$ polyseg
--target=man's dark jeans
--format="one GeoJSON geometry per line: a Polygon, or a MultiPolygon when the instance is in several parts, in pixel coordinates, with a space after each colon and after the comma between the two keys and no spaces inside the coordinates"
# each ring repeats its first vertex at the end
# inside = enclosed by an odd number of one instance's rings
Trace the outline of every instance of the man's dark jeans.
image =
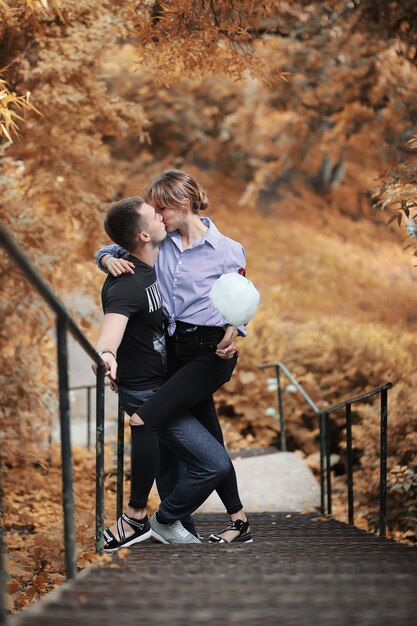
{"type": "MultiPolygon", "coordinates": [[[[191,533],[195,531],[190,515],[200,506],[217,486],[230,472],[231,462],[226,450],[190,412],[170,420],[158,430],[158,439],[161,444],[160,450],[161,456],[162,478],[157,484],[161,499],[161,504],[158,513],[161,522],[170,523],[176,520],[181,520],[191,533]],[[167,465],[164,461],[164,453],[165,447],[168,451],[167,462],[172,463],[169,452],[179,460],[178,464],[170,465],[172,471],[167,471],[167,465]]],[[[158,390],[137,391],[119,387],[120,402],[130,416],[158,390]]],[[[134,475],[135,459],[132,459],[131,499],[128,504],[134,508],[142,508],[143,503],[135,500],[135,486],[140,483],[141,477],[134,475]]],[[[135,431],[134,435],[140,437],[141,426],[131,426],[135,431]]],[[[131,453],[134,454],[134,446],[131,453]]]]}
{"type": "MultiPolygon", "coordinates": [[[[170,378],[163,385],[138,411],[147,428],[156,435],[174,416],[190,410],[214,437],[223,446],[223,435],[216,411],[212,394],[230,379],[237,361],[236,357],[226,360],[222,359],[215,355],[214,350],[224,334],[224,329],[218,328],[191,326],[177,321],[177,329],[173,336],[167,338],[168,357],[170,378]],[[185,327],[185,333],[181,333],[185,327]]],[[[240,500],[234,467],[230,463],[230,472],[216,489],[228,513],[232,514],[241,510],[243,506],[240,500]]],[[[147,453],[146,446],[142,453],[143,458],[147,453]]],[[[151,458],[155,458],[154,452],[151,458]]]]}

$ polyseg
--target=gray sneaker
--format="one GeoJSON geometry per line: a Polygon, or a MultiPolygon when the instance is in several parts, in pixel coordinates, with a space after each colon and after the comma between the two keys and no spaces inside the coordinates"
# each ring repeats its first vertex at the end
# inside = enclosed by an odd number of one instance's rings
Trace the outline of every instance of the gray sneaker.
{"type": "Polygon", "coordinates": [[[158,541],[165,544],[199,544],[202,542],[187,530],[183,526],[180,521],[176,521],[170,524],[160,524],[156,518],[156,513],[149,520],[152,532],[152,537],[158,541]]]}

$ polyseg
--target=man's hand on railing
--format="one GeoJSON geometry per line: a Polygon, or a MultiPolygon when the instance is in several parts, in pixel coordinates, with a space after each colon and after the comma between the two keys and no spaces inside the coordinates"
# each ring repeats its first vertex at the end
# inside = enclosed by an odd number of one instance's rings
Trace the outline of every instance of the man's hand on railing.
{"type": "MultiPolygon", "coordinates": [[[[105,364],[105,376],[109,378],[111,391],[118,392],[117,377],[117,362],[115,357],[113,353],[109,351],[104,351],[98,354],[105,364]]],[[[93,362],[92,367],[93,372],[97,375],[97,364],[93,362]]]]}

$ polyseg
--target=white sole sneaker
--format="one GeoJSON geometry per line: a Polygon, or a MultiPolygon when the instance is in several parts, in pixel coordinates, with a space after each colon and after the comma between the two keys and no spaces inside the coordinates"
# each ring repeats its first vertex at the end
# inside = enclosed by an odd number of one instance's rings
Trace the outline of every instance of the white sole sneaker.
{"type": "Polygon", "coordinates": [[[151,530],[151,534],[152,538],[161,543],[165,544],[169,544],[170,543],[166,540],[156,532],[153,530],[151,530]]]}
{"type": "Polygon", "coordinates": [[[156,518],[156,514],[154,514],[149,521],[152,532],[152,537],[157,541],[164,544],[182,544],[184,545],[201,544],[201,541],[184,528],[179,520],[169,524],[160,524],[156,518]]]}
{"type": "Polygon", "coordinates": [[[124,543],[120,546],[115,548],[109,549],[111,548],[103,548],[104,552],[109,554],[112,553],[116,552],[121,549],[128,547],[146,540],[152,537],[152,531],[150,528],[150,530],[138,537],[136,537],[131,540],[124,543]]]}

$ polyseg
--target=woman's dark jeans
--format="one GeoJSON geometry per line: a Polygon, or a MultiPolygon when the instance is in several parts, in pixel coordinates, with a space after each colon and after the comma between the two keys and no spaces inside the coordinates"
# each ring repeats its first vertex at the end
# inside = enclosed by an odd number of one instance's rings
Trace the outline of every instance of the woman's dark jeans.
{"type": "MultiPolygon", "coordinates": [[[[157,392],[138,409],[138,413],[145,424],[140,429],[146,428],[148,432],[154,434],[148,434],[148,446],[142,446],[143,461],[153,463],[149,458],[149,448],[153,450],[154,457],[159,458],[157,439],[157,432],[173,418],[191,410],[192,412],[218,442],[223,445],[223,437],[212,395],[217,390],[225,383],[229,381],[237,361],[236,357],[226,360],[222,359],[214,354],[217,345],[225,334],[222,328],[195,327],[178,322],[176,333],[167,341],[170,373],[170,378],[157,392]]],[[[217,488],[217,492],[229,515],[238,511],[243,507],[239,495],[234,467],[230,463],[230,471],[217,488]]],[[[160,484],[168,483],[161,476],[160,484]]]]}
{"type": "MultiPolygon", "coordinates": [[[[225,449],[202,425],[194,416],[188,413],[171,420],[159,430],[158,437],[163,446],[178,462],[171,467],[172,484],[165,484],[165,493],[160,493],[161,503],[158,516],[162,522],[169,523],[182,518],[186,523],[191,521],[186,518],[199,507],[230,471],[231,461],[225,449]]],[[[138,509],[146,507],[146,503],[140,494],[142,480],[140,459],[137,459],[137,448],[134,443],[136,437],[140,438],[143,426],[131,426],[132,436],[132,458],[131,497],[128,505],[138,509]]],[[[131,415],[158,390],[135,391],[121,387],[119,391],[121,404],[127,413],[131,415]]],[[[193,531],[192,523],[188,525],[189,529],[193,531]]]]}

